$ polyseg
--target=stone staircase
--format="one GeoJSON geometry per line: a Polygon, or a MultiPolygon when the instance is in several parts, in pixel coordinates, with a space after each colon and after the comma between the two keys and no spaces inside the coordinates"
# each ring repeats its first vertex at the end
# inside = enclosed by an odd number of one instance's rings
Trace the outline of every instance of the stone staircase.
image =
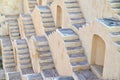
{"type": "Polygon", "coordinates": [[[80,40],[79,37],[72,29],[68,28],[63,28],[65,29],[58,29],[59,33],[62,34],[62,37],[64,41],[65,47],[67,51],[70,61],[70,65],[71,65],[73,71],[77,77],[77,80],[88,80],[90,77],[90,80],[93,80],[98,78],[89,70],[90,68],[89,67],[89,63],[88,65],[87,59],[84,53],[84,49],[83,48],[80,40]],[[83,75],[86,74],[86,76],[83,75]]]}
{"type": "Polygon", "coordinates": [[[81,44],[81,40],[80,42],[79,37],[72,29],[67,28],[65,29],[59,29],[59,31],[63,36],[64,41],[67,52],[70,59],[70,61],[73,71],[77,71],[87,69],[89,69],[89,65],[87,61],[87,59],[84,53],[84,50],[81,44]]]}
{"type": "Polygon", "coordinates": [[[49,46],[48,42],[45,36],[36,36],[33,38],[35,43],[35,47],[37,51],[37,53],[39,56],[39,60],[40,68],[42,72],[42,74],[44,78],[44,80],[51,78],[54,78],[55,76],[55,78],[59,76],[59,75],[56,70],[55,67],[55,63],[54,65],[53,59],[49,46]]]}
{"type": "Polygon", "coordinates": [[[65,6],[68,14],[69,14],[70,20],[72,25],[77,29],[80,29],[78,28],[82,27],[82,25],[84,25],[86,23],[85,18],[84,18],[79,6],[78,1],[76,0],[65,0],[64,3],[65,6]]]}
{"type": "Polygon", "coordinates": [[[22,21],[21,22],[20,24],[24,26],[20,26],[24,28],[22,30],[21,28],[21,33],[22,35],[23,31],[25,36],[24,37],[30,38],[31,36],[36,35],[35,29],[34,26],[31,15],[29,14],[23,14],[25,15],[21,15],[21,17],[20,17],[22,21]]]}
{"type": "Polygon", "coordinates": [[[47,3],[49,5],[51,5],[53,1],[54,0],[48,0],[47,3]]]}
{"type": "Polygon", "coordinates": [[[43,22],[44,31],[48,34],[49,34],[54,31],[56,30],[54,21],[50,8],[47,6],[38,6],[39,10],[41,14],[42,24],[43,22]]]}
{"type": "Polygon", "coordinates": [[[17,58],[18,68],[20,72],[22,75],[22,79],[25,80],[43,80],[41,76],[41,74],[35,73],[34,72],[32,66],[30,55],[28,45],[26,40],[24,39],[19,40],[21,39],[17,40],[13,43],[15,43],[17,58]]]}
{"type": "Polygon", "coordinates": [[[17,22],[18,15],[8,15],[4,16],[6,17],[6,22],[8,23],[9,29],[9,35],[11,40],[18,39],[20,39],[20,34],[19,30],[18,21],[17,22]]]}
{"type": "Polygon", "coordinates": [[[104,18],[99,20],[101,21],[101,22],[107,26],[108,26],[110,33],[110,35],[112,39],[115,44],[115,45],[117,48],[118,52],[120,52],[120,20],[113,18],[104,18]]]}
{"type": "Polygon", "coordinates": [[[120,14],[120,1],[118,0],[111,0],[109,1],[111,6],[114,12],[115,11],[119,16],[120,14]]]}
{"type": "Polygon", "coordinates": [[[4,40],[3,38],[1,42],[2,52],[2,57],[3,63],[3,67],[5,71],[6,80],[12,80],[10,79],[15,80],[21,80],[20,74],[18,71],[17,73],[15,60],[14,56],[12,44],[9,38],[10,37],[5,36],[7,37],[4,37],[4,40]]]}
{"type": "Polygon", "coordinates": [[[32,12],[36,5],[38,5],[37,0],[28,0],[28,4],[30,12],[32,12]]]}

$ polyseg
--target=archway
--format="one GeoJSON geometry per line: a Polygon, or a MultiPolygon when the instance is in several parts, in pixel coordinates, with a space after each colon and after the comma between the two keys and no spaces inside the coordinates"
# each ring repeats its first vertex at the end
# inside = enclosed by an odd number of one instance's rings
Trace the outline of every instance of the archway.
{"type": "Polygon", "coordinates": [[[57,15],[56,20],[57,18],[56,22],[57,21],[56,23],[58,28],[61,28],[62,26],[62,8],[59,6],[57,6],[57,15]]]}
{"type": "Polygon", "coordinates": [[[98,72],[102,77],[104,65],[105,53],[105,43],[103,39],[99,36],[98,35],[94,35],[93,37],[92,48],[92,52],[91,63],[93,68],[98,71],[98,72]]]}
{"type": "Polygon", "coordinates": [[[39,5],[42,5],[42,0],[37,1],[39,2],[39,5]]]}

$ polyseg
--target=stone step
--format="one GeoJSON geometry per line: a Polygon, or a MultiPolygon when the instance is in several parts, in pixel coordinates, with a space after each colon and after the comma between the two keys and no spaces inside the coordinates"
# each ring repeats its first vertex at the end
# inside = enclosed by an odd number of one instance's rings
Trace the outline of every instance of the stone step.
{"type": "Polygon", "coordinates": [[[113,8],[113,9],[116,13],[120,13],[120,8],[113,8]]]}
{"type": "Polygon", "coordinates": [[[30,68],[28,68],[22,69],[22,74],[25,75],[29,74],[33,74],[34,72],[31,66],[30,68]]]}
{"type": "Polygon", "coordinates": [[[10,36],[11,40],[15,40],[20,39],[20,36],[11,36],[11,38],[10,36]]]}
{"type": "Polygon", "coordinates": [[[25,29],[26,34],[28,32],[34,32],[35,34],[35,29],[31,27],[32,28],[29,28],[25,29]]]}
{"type": "Polygon", "coordinates": [[[53,64],[48,63],[50,64],[42,64],[41,69],[42,70],[50,69],[54,69],[55,67],[56,66],[52,63],[53,64]]]}
{"type": "Polygon", "coordinates": [[[41,14],[41,17],[44,18],[51,18],[52,14],[41,14]]]}
{"type": "Polygon", "coordinates": [[[70,12],[69,15],[70,15],[70,19],[79,18],[83,18],[83,14],[80,12],[70,12]]]}
{"type": "Polygon", "coordinates": [[[7,55],[8,54],[13,54],[13,51],[9,50],[5,51],[2,53],[7,55]]]}
{"type": "Polygon", "coordinates": [[[76,8],[67,8],[67,12],[69,13],[70,12],[80,12],[80,8],[78,7],[76,8]]]}
{"type": "Polygon", "coordinates": [[[52,28],[44,28],[45,30],[45,32],[54,31],[57,29],[54,27],[50,27],[52,28]]]}
{"type": "Polygon", "coordinates": [[[28,24],[33,24],[33,23],[32,19],[28,20],[23,20],[23,23],[27,25],[27,24],[30,25],[28,24]]]}
{"type": "Polygon", "coordinates": [[[72,63],[71,64],[71,65],[73,69],[73,71],[76,71],[89,69],[89,66],[88,62],[74,62],[72,63]]]}
{"type": "Polygon", "coordinates": [[[5,80],[5,71],[4,70],[0,70],[0,80],[5,80]]]}
{"type": "Polygon", "coordinates": [[[48,45],[48,41],[47,43],[46,39],[43,41],[37,41],[35,42],[36,46],[42,45],[40,46],[44,45],[48,45]]]}
{"type": "Polygon", "coordinates": [[[30,58],[30,54],[28,53],[22,53],[24,54],[19,54],[19,59],[22,60],[26,60],[30,58]]]}
{"type": "Polygon", "coordinates": [[[68,4],[65,4],[66,7],[78,6],[79,6],[77,2],[76,0],[76,2],[68,4]]]}
{"type": "Polygon", "coordinates": [[[50,49],[48,45],[44,45],[40,46],[41,45],[37,46],[37,50],[40,51],[48,51],[50,49]]]}
{"type": "Polygon", "coordinates": [[[14,58],[13,51],[12,53],[7,54],[3,54],[1,55],[5,58],[12,58],[13,59],[14,58]]]}
{"type": "Polygon", "coordinates": [[[31,73],[33,74],[28,74],[24,76],[28,79],[25,80],[43,80],[43,79],[40,73],[31,73]]]}
{"type": "Polygon", "coordinates": [[[111,2],[110,4],[113,8],[117,8],[118,7],[119,9],[120,5],[120,1],[118,2],[111,2]]]}
{"type": "Polygon", "coordinates": [[[53,59],[51,55],[49,56],[40,57],[40,63],[42,63],[53,62],[53,59]]]}
{"type": "Polygon", "coordinates": [[[13,62],[14,63],[6,64],[5,63],[5,68],[9,68],[14,67],[17,65],[13,62]]]}
{"type": "Polygon", "coordinates": [[[5,71],[10,72],[16,72],[16,66],[10,66],[12,67],[7,67],[6,66],[5,71]]]}
{"type": "Polygon", "coordinates": [[[25,49],[21,50],[17,50],[18,55],[19,54],[22,54],[29,53],[29,50],[28,49],[25,49]]]}
{"type": "Polygon", "coordinates": [[[15,30],[19,31],[19,30],[18,26],[11,26],[13,27],[9,27],[9,29],[12,33],[12,31],[17,31],[15,30]]]}
{"type": "Polygon", "coordinates": [[[76,62],[81,62],[87,60],[85,55],[83,54],[78,53],[76,54],[69,54],[70,60],[71,63],[76,62]]]}
{"type": "Polygon", "coordinates": [[[13,36],[17,37],[15,36],[20,36],[20,33],[12,33],[10,34],[12,38],[12,36],[15,37],[13,36]]]}
{"type": "Polygon", "coordinates": [[[83,47],[79,46],[78,47],[68,48],[67,49],[67,53],[70,54],[79,53],[83,53],[84,51],[83,47]]]}
{"type": "Polygon", "coordinates": [[[80,79],[81,80],[88,80],[86,79],[93,80],[102,80],[97,78],[97,77],[92,71],[88,70],[81,70],[79,71],[75,71],[74,73],[77,77],[78,80],[80,79]]]}
{"type": "Polygon", "coordinates": [[[74,20],[71,19],[72,22],[70,23],[75,24],[79,24],[77,23],[81,24],[86,22],[84,18],[80,18],[82,19],[74,20]]]}
{"type": "Polygon", "coordinates": [[[42,20],[43,22],[47,22],[47,21],[53,21],[53,17],[50,17],[50,18],[48,17],[48,18],[42,18],[42,20]],[[49,19],[48,18],[49,18],[49,19]]]}
{"type": "Polygon", "coordinates": [[[6,79],[9,80],[22,80],[21,77],[20,73],[18,72],[11,72],[7,73],[6,79]]]}
{"type": "Polygon", "coordinates": [[[53,21],[52,23],[43,23],[43,26],[54,26],[55,25],[53,21]]]}
{"type": "Polygon", "coordinates": [[[50,50],[46,51],[39,51],[41,52],[38,51],[40,57],[46,57],[51,56],[51,54],[50,50]]]}
{"type": "Polygon", "coordinates": [[[41,12],[49,12],[50,10],[51,9],[47,6],[38,6],[38,8],[40,11],[41,12]]]}
{"type": "Polygon", "coordinates": [[[64,40],[65,43],[65,47],[72,47],[81,46],[82,45],[80,40],[78,39],[74,40],[64,40]]]}
{"type": "Polygon", "coordinates": [[[18,50],[20,48],[27,48],[29,47],[25,44],[17,46],[18,50]]]}
{"type": "Polygon", "coordinates": [[[17,21],[15,22],[12,21],[7,24],[11,27],[14,26],[18,26],[18,22],[17,21]]]}
{"type": "Polygon", "coordinates": [[[38,1],[36,0],[28,0],[28,2],[32,3],[36,3],[38,1]]]}
{"type": "Polygon", "coordinates": [[[25,24],[24,27],[25,29],[29,28],[33,28],[35,26],[32,24],[25,24]]]}
{"type": "Polygon", "coordinates": [[[65,0],[66,5],[67,4],[71,4],[76,3],[78,2],[75,0],[65,0]]]}
{"type": "Polygon", "coordinates": [[[9,50],[13,50],[13,47],[11,46],[7,46],[2,49],[4,51],[9,50]]]}
{"type": "Polygon", "coordinates": [[[21,65],[20,63],[20,68],[23,69],[32,68],[32,67],[31,63],[22,63],[21,65]]]}
{"type": "Polygon", "coordinates": [[[45,78],[52,78],[50,77],[54,78],[59,76],[58,71],[57,73],[56,69],[45,69],[47,70],[42,70],[42,72],[45,78]]]}

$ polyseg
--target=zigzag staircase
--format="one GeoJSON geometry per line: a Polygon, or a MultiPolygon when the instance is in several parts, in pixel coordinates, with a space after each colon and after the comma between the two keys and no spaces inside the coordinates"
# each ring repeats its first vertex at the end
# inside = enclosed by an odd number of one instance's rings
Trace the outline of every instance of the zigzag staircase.
{"type": "Polygon", "coordinates": [[[50,5],[52,4],[53,0],[47,0],[47,4],[50,5]]]}
{"type": "Polygon", "coordinates": [[[41,76],[42,75],[38,73],[34,73],[32,66],[30,55],[28,45],[26,40],[24,39],[19,40],[21,39],[14,41],[14,42],[16,49],[17,61],[18,65],[18,69],[20,72],[22,76],[22,79],[25,80],[43,80],[41,76]]]}
{"type": "Polygon", "coordinates": [[[36,34],[34,26],[31,15],[29,14],[23,14],[25,15],[20,15],[19,20],[19,26],[20,24],[19,28],[20,26],[20,31],[22,38],[26,38],[25,37],[29,38],[34,35],[36,35],[36,34]]]}
{"type": "Polygon", "coordinates": [[[77,29],[81,28],[82,26],[86,24],[85,18],[84,18],[79,6],[78,1],[76,0],[65,0],[64,3],[65,6],[68,14],[69,14],[70,20],[72,25],[77,29]]]}
{"type": "Polygon", "coordinates": [[[8,36],[6,37],[4,37],[4,40],[3,38],[1,42],[2,54],[3,65],[5,72],[6,80],[21,80],[20,74],[21,73],[17,72],[15,60],[13,51],[13,47],[11,41],[8,36]]]}
{"type": "Polygon", "coordinates": [[[28,0],[28,4],[30,12],[32,12],[36,5],[38,5],[37,0],[28,0]]]}
{"type": "Polygon", "coordinates": [[[119,16],[120,16],[120,1],[118,0],[109,0],[110,6],[111,6],[113,11],[119,16]]]}
{"type": "Polygon", "coordinates": [[[48,34],[49,34],[54,31],[56,30],[54,21],[50,8],[47,6],[38,6],[38,8],[40,12],[43,25],[42,26],[44,27],[44,31],[48,34]]]}
{"type": "Polygon", "coordinates": [[[50,80],[54,78],[59,77],[59,75],[56,70],[55,67],[55,66],[52,56],[48,42],[45,36],[36,36],[32,38],[35,44],[36,53],[37,53],[39,57],[38,56],[39,60],[39,63],[40,69],[42,72],[41,73],[44,78],[44,80],[49,79],[50,79],[50,80]]]}
{"type": "MultiPolygon", "coordinates": [[[[52,52],[55,53],[55,51],[63,50],[61,51],[60,52],[62,56],[62,53],[67,54],[69,61],[69,65],[67,66],[70,66],[72,70],[72,71],[74,74],[73,76],[75,80],[89,80],[90,77],[90,80],[93,80],[98,78],[91,72],[93,71],[90,71],[89,63],[87,62],[87,58],[85,54],[84,55],[84,50],[82,46],[81,42],[78,35],[71,29],[69,28],[62,28],[64,29],[59,29],[55,31],[57,32],[53,32],[49,37],[49,41],[51,42],[51,47],[53,47],[55,48],[52,48],[52,52]],[[54,37],[57,37],[57,39],[54,39],[54,37]],[[56,48],[55,46],[56,44],[56,48]],[[52,45],[53,43],[53,46],[52,45]]],[[[66,56],[65,54],[64,56],[66,56]]]]}
{"type": "Polygon", "coordinates": [[[102,23],[103,24],[104,24],[109,27],[110,35],[112,39],[115,44],[115,45],[117,48],[118,54],[120,51],[120,20],[119,20],[115,18],[102,18],[104,19],[100,19],[102,23]]]}
{"type": "Polygon", "coordinates": [[[17,22],[18,15],[8,15],[4,16],[6,17],[6,22],[8,23],[9,31],[9,35],[11,40],[18,39],[20,39],[20,34],[19,30],[18,21],[17,22]]]}

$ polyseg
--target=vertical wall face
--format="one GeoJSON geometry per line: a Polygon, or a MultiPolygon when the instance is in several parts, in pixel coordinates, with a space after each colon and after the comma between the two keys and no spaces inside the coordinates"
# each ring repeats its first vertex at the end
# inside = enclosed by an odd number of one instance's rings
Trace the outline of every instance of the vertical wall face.
{"type": "Polygon", "coordinates": [[[97,18],[110,17],[114,16],[114,13],[109,5],[109,4],[108,0],[78,0],[80,6],[85,18],[86,18],[87,22],[91,22],[93,19],[97,18]]]}
{"type": "Polygon", "coordinates": [[[13,14],[22,13],[22,7],[23,3],[22,5],[22,0],[0,0],[0,13],[5,14],[13,14]]]}

